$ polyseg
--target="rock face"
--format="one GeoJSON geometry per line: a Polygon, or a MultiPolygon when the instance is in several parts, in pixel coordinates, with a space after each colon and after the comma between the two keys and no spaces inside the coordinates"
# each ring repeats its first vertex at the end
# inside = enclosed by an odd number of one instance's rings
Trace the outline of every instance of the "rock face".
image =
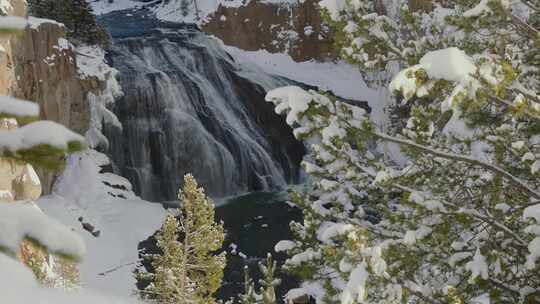
{"type": "MultiPolygon", "coordinates": [[[[73,75],[66,68],[69,62],[61,61],[68,58],[62,54],[52,53],[63,31],[60,26],[51,24],[50,27],[42,29],[41,35],[35,35],[34,29],[28,29],[24,34],[13,37],[0,37],[0,95],[10,95],[42,101],[42,108],[51,109],[49,101],[53,98],[52,94],[40,87],[36,89],[33,85],[51,86],[56,88],[57,97],[69,98],[73,95],[65,96],[61,88],[62,82],[73,75]],[[52,68],[50,73],[57,73],[66,77],[59,79],[49,74],[47,69],[39,69],[46,58],[59,64],[59,72],[52,68]],[[25,64],[36,67],[36,69],[28,70],[25,64]],[[33,82],[28,79],[43,79],[41,81],[33,82]],[[35,73],[34,78],[30,78],[30,73],[35,73]],[[41,48],[34,45],[37,43],[42,44],[41,48]]],[[[75,264],[60,257],[50,256],[46,250],[32,242],[25,240],[21,244],[16,256],[33,271],[39,281],[45,285],[59,287],[73,287],[78,279],[78,271],[75,264]]],[[[32,201],[38,199],[42,192],[42,184],[34,169],[31,165],[11,159],[0,157],[0,202],[29,201],[16,203],[32,204],[39,209],[32,201]]],[[[8,5],[4,5],[0,10],[0,15],[26,16],[26,0],[10,0],[8,5]]],[[[41,113],[48,118],[61,121],[66,118],[62,113],[63,109],[61,104],[57,103],[56,113],[50,111],[41,113]]],[[[0,129],[10,130],[18,127],[16,119],[2,118],[0,122],[0,129]]]]}
{"type": "MultiPolygon", "coordinates": [[[[0,76],[0,85],[10,83],[8,91],[13,95],[20,98],[37,102],[41,108],[40,119],[51,120],[62,124],[76,132],[83,134],[89,129],[91,112],[88,94],[98,95],[105,89],[106,83],[98,78],[85,75],[81,77],[77,63],[77,54],[73,46],[65,39],[66,33],[64,26],[53,21],[31,17],[29,21],[30,25],[24,33],[11,39],[11,47],[14,55],[10,57],[10,64],[1,64],[0,69],[5,66],[12,66],[12,78],[0,76]]],[[[57,173],[45,172],[37,169],[45,194],[50,193],[57,173]]]]}
{"type": "Polygon", "coordinates": [[[295,61],[304,61],[312,59],[325,60],[337,57],[333,49],[333,36],[326,25],[324,25],[321,18],[317,0],[307,0],[303,2],[290,2],[278,3],[251,1],[247,5],[236,8],[221,6],[218,10],[203,27],[203,31],[216,36],[223,40],[225,44],[238,47],[245,50],[252,51],[264,49],[272,53],[281,52],[288,53],[295,61]]]}
{"type": "MultiPolygon", "coordinates": [[[[66,33],[64,27],[59,24],[39,19],[30,18],[31,26],[27,27],[24,33],[13,38],[12,42],[14,71],[17,79],[13,91],[14,95],[20,98],[37,102],[40,106],[42,119],[51,120],[58,122],[80,133],[84,132],[87,127],[89,118],[82,85],[78,79],[75,57],[74,53],[65,37],[66,33]]],[[[42,181],[44,192],[49,193],[55,178],[55,173],[42,171],[38,169],[38,173],[42,181]]]]}
{"type": "Polygon", "coordinates": [[[35,101],[40,105],[41,113],[41,118],[58,122],[69,127],[77,132],[82,133],[87,129],[89,119],[88,115],[89,111],[85,102],[83,87],[78,78],[75,55],[66,38],[65,28],[59,24],[31,18],[32,25],[26,29],[25,33],[15,39],[13,45],[15,70],[18,80],[18,95],[25,99],[35,101]]]}

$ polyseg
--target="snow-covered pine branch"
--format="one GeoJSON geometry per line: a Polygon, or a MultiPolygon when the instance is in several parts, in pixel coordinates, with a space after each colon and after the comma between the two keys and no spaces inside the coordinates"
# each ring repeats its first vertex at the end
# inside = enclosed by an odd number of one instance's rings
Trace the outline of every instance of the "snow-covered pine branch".
{"type": "Polygon", "coordinates": [[[397,97],[393,107],[399,115],[384,132],[370,122],[365,111],[326,95],[297,88],[283,88],[268,93],[267,100],[276,104],[276,112],[286,114],[295,136],[309,144],[310,152],[303,164],[313,179],[312,189],[304,194],[294,194],[291,200],[304,211],[304,223],[290,223],[297,238],[286,250],[290,257],[285,268],[304,278],[303,289],[321,302],[325,300],[348,303],[411,301],[421,303],[471,302],[486,298],[494,302],[519,302],[538,301],[540,283],[535,275],[539,269],[540,247],[540,218],[536,217],[538,208],[540,157],[539,105],[540,87],[540,65],[537,60],[539,37],[533,34],[540,28],[540,13],[520,3],[501,0],[471,0],[433,5],[432,9],[409,8],[406,1],[396,1],[396,6],[387,8],[388,16],[380,14],[373,1],[356,1],[325,0],[320,4],[327,9],[326,20],[340,33],[343,56],[367,71],[390,76],[384,86],[397,97]],[[401,165],[375,147],[385,142],[397,144],[406,161],[401,165]],[[403,67],[401,73],[389,74],[397,62],[403,67]]]}

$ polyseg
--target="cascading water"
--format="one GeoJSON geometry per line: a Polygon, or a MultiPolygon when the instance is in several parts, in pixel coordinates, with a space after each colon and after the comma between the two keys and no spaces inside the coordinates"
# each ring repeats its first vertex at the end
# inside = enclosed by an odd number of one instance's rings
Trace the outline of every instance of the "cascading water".
{"type": "Polygon", "coordinates": [[[295,140],[290,129],[281,117],[273,113],[272,106],[263,100],[266,90],[287,84],[284,80],[240,68],[215,40],[198,31],[193,26],[159,22],[143,9],[110,13],[102,18],[113,37],[110,58],[112,65],[120,71],[120,82],[125,93],[124,97],[116,102],[113,110],[123,124],[123,130],[110,126],[105,126],[105,133],[112,143],[109,151],[118,171],[132,182],[137,193],[145,199],[159,201],[174,200],[183,175],[191,171],[211,195],[220,197],[247,191],[276,189],[298,180],[299,165],[304,151],[303,145],[295,140]]]}

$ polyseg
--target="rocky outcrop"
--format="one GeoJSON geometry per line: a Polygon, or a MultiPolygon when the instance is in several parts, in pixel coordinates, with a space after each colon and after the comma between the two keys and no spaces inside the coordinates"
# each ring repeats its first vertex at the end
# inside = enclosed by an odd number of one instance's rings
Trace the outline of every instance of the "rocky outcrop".
{"type": "MultiPolygon", "coordinates": [[[[84,132],[88,124],[88,110],[86,105],[82,86],[78,79],[75,57],[74,53],[65,37],[65,29],[61,24],[41,19],[29,18],[31,24],[22,35],[18,35],[12,39],[13,58],[14,71],[17,79],[12,90],[14,95],[20,98],[37,102],[40,106],[42,119],[51,120],[58,122],[80,133],[84,132]]],[[[45,194],[50,192],[56,173],[43,171],[38,169],[38,173],[42,181],[45,194]]]]}
{"type": "MultiPolygon", "coordinates": [[[[50,20],[35,18],[30,17],[29,21],[30,25],[23,34],[15,37],[10,41],[13,54],[10,58],[14,76],[12,80],[0,78],[0,84],[11,82],[9,92],[17,97],[36,102],[40,105],[41,113],[41,119],[50,120],[60,123],[80,134],[85,134],[91,123],[91,112],[88,94],[98,95],[106,88],[106,83],[96,77],[85,75],[81,77],[77,62],[78,55],[75,49],[66,39],[66,31],[63,25],[50,20]]],[[[37,169],[43,186],[44,193],[50,193],[57,173],[53,172],[47,172],[37,169]]]]}
{"type": "MultiPolygon", "coordinates": [[[[51,256],[43,247],[30,240],[23,240],[17,254],[18,259],[27,265],[34,273],[39,281],[45,285],[57,287],[64,287],[69,288],[75,285],[78,280],[78,270],[75,263],[60,257],[51,256]]],[[[42,184],[33,167],[26,163],[13,159],[0,157],[0,201],[6,203],[31,204],[40,209],[33,201],[38,199],[42,193],[42,184]]],[[[30,97],[45,96],[49,94],[38,93],[34,96],[28,93],[27,78],[21,77],[21,58],[26,58],[28,64],[31,60],[30,56],[24,57],[36,48],[26,49],[29,29],[26,33],[12,37],[0,37],[0,95],[15,95],[19,97],[30,97]]],[[[3,2],[0,11],[0,15],[26,16],[26,0],[9,0],[9,2],[3,2]]],[[[0,129],[10,130],[18,127],[16,119],[2,118],[0,122],[0,129]]],[[[49,82],[47,71],[32,70],[31,72],[38,73],[33,77],[42,79],[41,84],[45,85],[49,82]]],[[[47,30],[51,36],[57,35],[58,31],[52,27],[47,30]]],[[[53,48],[50,38],[41,42],[48,47],[53,48]]],[[[32,41],[39,42],[42,37],[31,37],[32,41]]],[[[46,102],[47,98],[35,98],[46,102]]],[[[32,58],[37,61],[45,58],[32,58]]],[[[61,86],[60,82],[57,86],[61,86]]]]}
{"type": "Polygon", "coordinates": [[[307,0],[303,2],[286,2],[278,3],[264,2],[254,0],[242,7],[226,7],[220,6],[217,11],[203,27],[204,31],[223,40],[225,44],[238,47],[245,50],[252,51],[264,49],[272,53],[283,52],[288,53],[295,61],[304,61],[312,59],[325,60],[337,57],[333,47],[333,36],[329,29],[322,21],[317,0],[307,0]]]}
{"type": "Polygon", "coordinates": [[[16,38],[13,42],[15,70],[17,76],[18,94],[22,98],[39,103],[41,111],[41,118],[58,122],[80,133],[85,131],[89,121],[87,105],[85,103],[83,88],[78,78],[75,55],[69,43],[65,38],[65,28],[60,24],[39,19],[31,18],[31,25],[26,30],[24,34],[16,38]]]}

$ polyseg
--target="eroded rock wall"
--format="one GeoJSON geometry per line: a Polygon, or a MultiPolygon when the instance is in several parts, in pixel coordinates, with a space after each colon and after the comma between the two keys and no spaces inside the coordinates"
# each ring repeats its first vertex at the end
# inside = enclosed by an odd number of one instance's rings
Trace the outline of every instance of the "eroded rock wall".
{"type": "Polygon", "coordinates": [[[320,13],[317,0],[307,0],[303,2],[270,3],[253,0],[246,5],[237,8],[221,6],[217,11],[203,27],[204,31],[221,39],[226,44],[250,51],[264,49],[272,53],[288,53],[295,61],[304,61],[312,59],[325,60],[336,58],[336,54],[333,48],[333,36],[328,27],[323,23],[320,13]]]}
{"type": "MultiPolygon", "coordinates": [[[[10,82],[8,91],[13,95],[22,99],[34,101],[40,105],[40,118],[57,122],[62,124],[76,132],[84,135],[89,128],[91,111],[88,99],[89,92],[97,95],[104,90],[106,86],[105,82],[87,75],[81,78],[77,62],[77,51],[66,39],[66,30],[64,26],[51,20],[40,19],[30,17],[29,21],[30,25],[23,34],[13,37],[10,42],[13,55],[9,58],[13,77],[4,80],[0,78],[0,84],[10,82]]],[[[37,169],[45,194],[50,193],[58,172],[48,172],[37,169]]],[[[1,64],[0,69],[7,65],[1,64]]]]}

